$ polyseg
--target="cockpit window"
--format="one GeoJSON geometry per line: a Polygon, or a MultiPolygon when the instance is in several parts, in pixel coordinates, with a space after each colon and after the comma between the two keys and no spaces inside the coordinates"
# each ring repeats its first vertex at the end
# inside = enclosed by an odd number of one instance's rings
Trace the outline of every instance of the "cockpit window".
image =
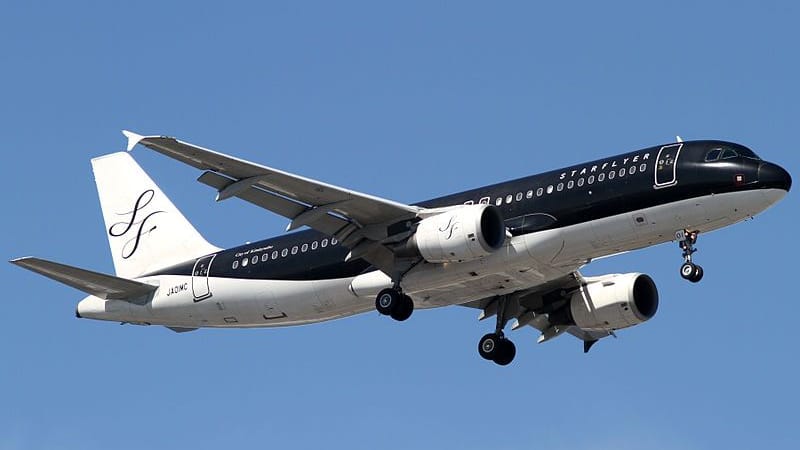
{"type": "Polygon", "coordinates": [[[758,160],[761,160],[754,152],[746,147],[736,144],[732,144],[728,145],[720,146],[711,149],[706,153],[705,160],[706,162],[710,162],[732,158],[741,157],[758,160]]]}
{"type": "Polygon", "coordinates": [[[741,146],[740,146],[738,147],[737,148],[737,153],[741,156],[752,159],[759,160],[761,159],[751,150],[745,147],[741,146]]]}
{"type": "Polygon", "coordinates": [[[706,156],[704,160],[708,162],[715,161],[720,158],[719,157],[722,151],[722,149],[718,148],[716,148],[709,151],[706,156]]]}

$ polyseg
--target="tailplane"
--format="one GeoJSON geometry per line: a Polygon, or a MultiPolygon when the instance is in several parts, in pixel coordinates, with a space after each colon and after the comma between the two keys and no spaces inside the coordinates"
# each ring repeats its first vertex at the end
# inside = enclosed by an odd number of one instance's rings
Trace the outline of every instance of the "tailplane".
{"type": "Polygon", "coordinates": [[[135,302],[157,290],[157,286],[108,275],[38,258],[26,257],[10,260],[11,263],[72,287],[104,300],[121,300],[135,302]]]}
{"type": "Polygon", "coordinates": [[[221,250],[208,243],[128,153],[118,152],[91,160],[109,242],[117,277],[134,278],[153,271],[221,250]]]}

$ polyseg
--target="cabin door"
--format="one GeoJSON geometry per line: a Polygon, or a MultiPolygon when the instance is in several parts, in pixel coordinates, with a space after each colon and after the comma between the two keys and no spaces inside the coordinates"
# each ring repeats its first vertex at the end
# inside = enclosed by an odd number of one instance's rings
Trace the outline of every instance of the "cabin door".
{"type": "Polygon", "coordinates": [[[654,188],[657,189],[673,186],[677,184],[677,162],[683,143],[678,143],[665,146],[660,149],[656,159],[655,178],[654,188]]]}

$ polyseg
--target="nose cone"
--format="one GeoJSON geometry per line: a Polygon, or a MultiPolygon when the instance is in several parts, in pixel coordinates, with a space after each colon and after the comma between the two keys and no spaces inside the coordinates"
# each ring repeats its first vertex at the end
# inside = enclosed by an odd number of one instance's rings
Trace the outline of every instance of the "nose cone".
{"type": "Polygon", "coordinates": [[[776,164],[765,162],[758,168],[758,177],[759,183],[768,188],[774,188],[781,189],[788,192],[791,188],[792,180],[790,174],[784,169],[776,164]]]}

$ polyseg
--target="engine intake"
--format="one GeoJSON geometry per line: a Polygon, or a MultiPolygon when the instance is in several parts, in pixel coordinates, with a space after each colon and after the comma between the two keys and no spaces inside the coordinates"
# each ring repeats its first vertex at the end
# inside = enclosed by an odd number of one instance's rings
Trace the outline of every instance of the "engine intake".
{"type": "Polygon", "coordinates": [[[645,274],[635,273],[605,276],[592,280],[572,295],[569,304],[569,309],[572,320],[578,327],[588,330],[613,330],[630,327],[647,321],[656,314],[658,307],[658,291],[651,277],[645,274]]]}
{"type": "Polygon", "coordinates": [[[494,205],[466,205],[453,208],[445,212],[424,219],[418,223],[416,231],[407,244],[429,263],[461,262],[474,260],[487,256],[504,245],[506,234],[506,229],[502,215],[494,205]]]}

